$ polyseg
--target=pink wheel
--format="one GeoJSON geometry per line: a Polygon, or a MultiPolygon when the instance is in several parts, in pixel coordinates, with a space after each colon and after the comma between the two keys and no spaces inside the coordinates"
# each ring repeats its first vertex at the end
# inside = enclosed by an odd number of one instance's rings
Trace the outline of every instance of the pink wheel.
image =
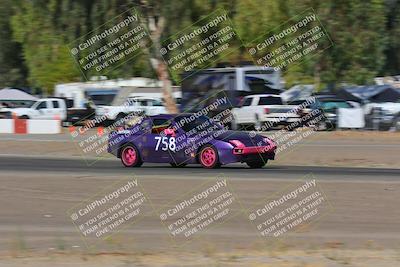
{"type": "Polygon", "coordinates": [[[204,167],[207,168],[215,168],[220,166],[220,164],[218,158],[218,154],[214,147],[208,145],[201,149],[199,157],[200,164],[204,167]]]}
{"type": "Polygon", "coordinates": [[[142,165],[142,160],[141,162],[140,156],[136,148],[132,145],[127,145],[123,147],[121,151],[121,160],[122,162],[125,167],[138,167],[142,165]]]}

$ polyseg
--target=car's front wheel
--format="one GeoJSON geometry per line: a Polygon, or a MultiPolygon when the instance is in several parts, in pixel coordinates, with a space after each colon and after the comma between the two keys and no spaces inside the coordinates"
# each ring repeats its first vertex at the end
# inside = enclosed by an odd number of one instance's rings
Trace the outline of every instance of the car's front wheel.
{"type": "Polygon", "coordinates": [[[249,161],[245,163],[251,168],[261,168],[265,166],[267,162],[267,160],[263,161],[265,160],[258,159],[260,160],[249,161]]]}
{"type": "Polygon", "coordinates": [[[140,154],[136,147],[135,146],[131,144],[127,144],[121,149],[120,156],[122,164],[126,167],[140,167],[143,163],[143,161],[141,159],[140,154]]]}
{"type": "Polygon", "coordinates": [[[219,159],[217,150],[211,145],[206,145],[200,150],[199,157],[199,163],[205,168],[217,168],[221,166],[219,159]]]}

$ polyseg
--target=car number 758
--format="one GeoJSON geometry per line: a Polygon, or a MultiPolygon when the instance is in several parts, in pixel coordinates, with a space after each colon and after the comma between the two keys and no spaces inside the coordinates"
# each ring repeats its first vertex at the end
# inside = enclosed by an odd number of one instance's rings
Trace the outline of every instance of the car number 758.
{"type": "Polygon", "coordinates": [[[161,145],[161,150],[166,151],[168,150],[175,151],[176,147],[176,141],[175,137],[163,137],[159,136],[161,137],[155,137],[155,138],[157,141],[156,148],[155,146],[155,151],[158,151],[160,148],[160,143],[161,145]]]}

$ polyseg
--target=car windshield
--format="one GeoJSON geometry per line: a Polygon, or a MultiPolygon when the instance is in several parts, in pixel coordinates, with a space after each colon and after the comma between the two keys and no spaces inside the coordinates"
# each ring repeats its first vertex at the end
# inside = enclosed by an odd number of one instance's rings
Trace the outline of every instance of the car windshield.
{"type": "Polygon", "coordinates": [[[39,105],[41,101],[35,101],[37,102],[33,102],[31,106],[30,104],[30,108],[35,109],[37,105],[38,106],[39,105]]]}
{"type": "Polygon", "coordinates": [[[152,102],[152,105],[155,106],[163,106],[163,104],[160,100],[156,99],[155,98],[152,102]]]}
{"type": "Polygon", "coordinates": [[[185,132],[189,132],[196,128],[199,130],[208,129],[206,128],[222,129],[222,126],[218,123],[214,121],[206,116],[202,115],[202,116],[196,118],[195,115],[187,115],[183,116],[178,116],[175,120],[179,127],[181,127],[185,132]]]}
{"type": "Polygon", "coordinates": [[[282,100],[280,97],[261,97],[259,100],[258,106],[259,105],[283,105],[282,100]]]}

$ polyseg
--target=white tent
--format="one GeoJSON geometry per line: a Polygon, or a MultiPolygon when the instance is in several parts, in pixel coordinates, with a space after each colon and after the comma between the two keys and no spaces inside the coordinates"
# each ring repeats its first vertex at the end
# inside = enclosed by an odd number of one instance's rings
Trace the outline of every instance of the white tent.
{"type": "Polygon", "coordinates": [[[17,89],[7,88],[0,90],[0,101],[33,101],[37,100],[37,98],[29,94],[17,89]]]}

